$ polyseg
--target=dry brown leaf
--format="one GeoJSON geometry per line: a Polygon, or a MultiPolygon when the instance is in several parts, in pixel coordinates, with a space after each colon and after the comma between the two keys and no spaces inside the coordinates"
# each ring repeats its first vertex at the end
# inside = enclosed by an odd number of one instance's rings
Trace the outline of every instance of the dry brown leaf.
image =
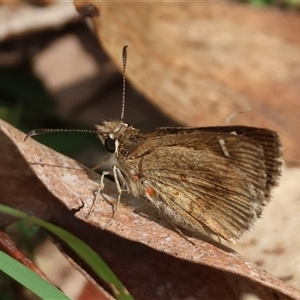
{"type": "MultiPolygon", "coordinates": [[[[130,267],[137,272],[135,276],[139,283],[144,283],[140,276],[147,276],[150,267],[156,264],[154,272],[158,272],[159,280],[170,279],[172,283],[169,287],[166,281],[162,286],[162,299],[171,294],[178,295],[186,295],[198,297],[207,286],[211,288],[205,295],[210,295],[208,299],[219,298],[221,292],[225,294],[224,299],[237,299],[245,292],[253,293],[264,299],[300,299],[300,293],[296,290],[287,286],[281,281],[273,277],[256,265],[246,261],[238,254],[226,251],[209,243],[194,239],[195,247],[185,240],[172,230],[167,223],[159,218],[153,210],[144,201],[124,195],[116,218],[107,231],[126,239],[138,242],[133,244],[127,244],[126,240],[114,241],[114,237],[98,229],[88,229],[95,247],[106,259],[110,260],[113,270],[117,269],[121,275],[121,279],[133,294],[138,293],[137,283],[132,284],[132,277],[128,277],[130,267]],[[139,243],[146,245],[158,251],[150,251],[140,246],[139,243]],[[163,252],[177,258],[172,258],[163,254],[163,252]],[[170,264],[175,268],[170,272],[170,264]],[[198,277],[190,279],[196,273],[198,277]],[[180,286],[178,280],[185,283],[180,286]],[[187,286],[187,289],[183,291],[183,286],[187,286]],[[96,235],[99,243],[94,239],[96,235]],[[144,267],[140,266],[143,260],[144,267]],[[127,265],[126,271],[123,264],[127,265]]],[[[114,199],[110,195],[116,195],[116,191],[110,182],[106,181],[105,196],[106,200],[98,199],[95,211],[88,216],[89,211],[98,187],[99,175],[86,168],[75,161],[60,154],[38,143],[31,138],[24,142],[25,135],[2,120],[0,126],[3,135],[8,137],[15,145],[37,176],[54,196],[70,209],[74,210],[77,217],[99,228],[103,227],[110,220],[112,213],[112,206],[106,201],[114,199]]],[[[145,288],[150,290],[159,283],[151,278],[145,288]]],[[[82,224],[77,229],[73,222],[73,232],[84,230],[83,239],[88,238],[82,224]]],[[[13,161],[8,152],[3,160],[8,164],[13,161]]],[[[67,216],[60,221],[62,225],[67,222],[67,216]]],[[[30,199],[25,199],[27,206],[31,207],[30,199]]],[[[15,206],[15,202],[9,205],[15,206]]],[[[35,188],[35,184],[31,188],[35,188]]]]}
{"type": "Polygon", "coordinates": [[[84,1],[75,1],[75,6],[90,3],[99,8],[100,14],[97,27],[99,39],[103,47],[121,69],[121,50],[124,45],[129,45],[127,75],[131,82],[158,107],[168,115],[183,124],[191,126],[224,125],[227,117],[232,114],[250,108],[250,112],[233,119],[233,123],[272,128],[281,134],[285,150],[285,158],[300,160],[299,141],[299,119],[295,118],[295,111],[300,111],[300,38],[299,33],[300,19],[298,14],[285,12],[274,9],[261,9],[233,2],[205,2],[165,3],[151,2],[143,3],[84,1]]]}

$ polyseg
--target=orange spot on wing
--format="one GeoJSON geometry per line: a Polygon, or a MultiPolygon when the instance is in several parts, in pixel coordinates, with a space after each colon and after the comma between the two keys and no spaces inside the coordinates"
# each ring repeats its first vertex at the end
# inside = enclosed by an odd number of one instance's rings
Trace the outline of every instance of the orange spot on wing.
{"type": "Polygon", "coordinates": [[[149,187],[147,188],[146,189],[146,194],[149,196],[153,196],[155,193],[154,189],[152,188],[154,187],[149,187]]]}

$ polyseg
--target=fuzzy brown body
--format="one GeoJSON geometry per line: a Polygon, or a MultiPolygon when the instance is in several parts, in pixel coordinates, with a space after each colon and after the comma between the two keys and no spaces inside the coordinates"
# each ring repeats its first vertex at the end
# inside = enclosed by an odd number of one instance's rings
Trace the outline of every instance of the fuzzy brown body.
{"type": "Polygon", "coordinates": [[[115,179],[134,196],[148,199],[174,226],[185,228],[192,231],[207,234],[208,230],[229,241],[233,241],[237,239],[247,230],[261,214],[264,206],[269,202],[271,189],[277,184],[281,171],[281,146],[279,138],[276,132],[266,129],[241,126],[208,127],[196,128],[159,128],[148,134],[142,134],[136,129],[120,121],[110,121],[96,126],[99,137],[105,146],[109,140],[115,148],[110,149],[117,161],[115,179]]]}

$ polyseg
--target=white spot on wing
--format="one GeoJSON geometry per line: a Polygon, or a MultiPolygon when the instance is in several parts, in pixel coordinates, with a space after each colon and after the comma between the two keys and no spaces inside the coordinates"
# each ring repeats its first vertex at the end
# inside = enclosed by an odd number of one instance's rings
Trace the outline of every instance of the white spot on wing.
{"type": "Polygon", "coordinates": [[[218,141],[224,154],[226,157],[230,157],[229,151],[228,150],[225,144],[225,143],[224,139],[219,139],[218,141]]]}

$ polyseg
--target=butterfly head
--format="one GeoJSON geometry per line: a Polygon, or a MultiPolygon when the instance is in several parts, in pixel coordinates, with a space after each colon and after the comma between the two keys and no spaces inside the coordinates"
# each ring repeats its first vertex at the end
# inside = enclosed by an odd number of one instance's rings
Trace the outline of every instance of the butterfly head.
{"type": "Polygon", "coordinates": [[[127,128],[128,128],[128,124],[127,124],[120,120],[116,120],[118,121],[106,121],[101,125],[95,125],[97,132],[98,136],[108,152],[117,154],[116,153],[118,152],[118,147],[127,128]]]}

